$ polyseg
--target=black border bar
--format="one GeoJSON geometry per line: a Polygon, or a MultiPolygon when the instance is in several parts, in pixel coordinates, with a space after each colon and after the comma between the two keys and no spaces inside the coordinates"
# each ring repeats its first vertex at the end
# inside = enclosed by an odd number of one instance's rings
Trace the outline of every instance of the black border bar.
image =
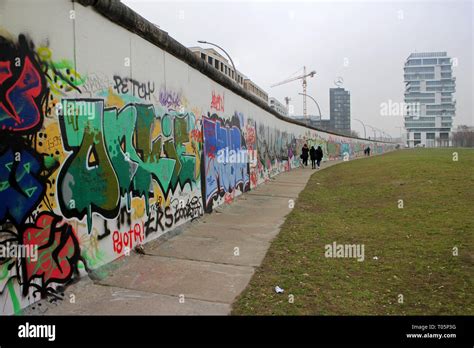
{"type": "Polygon", "coordinates": [[[191,316],[31,316],[0,317],[0,346],[4,348],[13,345],[48,345],[93,344],[125,344],[133,346],[141,346],[147,343],[174,344],[276,344],[294,345],[299,344],[325,344],[334,345],[377,344],[428,346],[474,346],[474,316],[346,316],[342,317],[328,316],[289,317],[235,316],[222,317],[212,316],[191,317],[191,316]],[[51,342],[46,338],[18,338],[19,326],[27,323],[36,325],[55,324],[55,341],[51,342]],[[452,334],[456,333],[456,338],[407,338],[407,334],[452,334]]]}

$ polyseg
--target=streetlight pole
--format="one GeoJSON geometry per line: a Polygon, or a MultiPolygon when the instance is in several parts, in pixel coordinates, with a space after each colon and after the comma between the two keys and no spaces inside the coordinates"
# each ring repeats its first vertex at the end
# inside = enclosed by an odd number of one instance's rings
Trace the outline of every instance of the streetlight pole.
{"type": "Polygon", "coordinates": [[[218,48],[224,52],[229,59],[233,67],[235,75],[234,78],[237,83],[240,83],[238,82],[237,71],[235,65],[232,59],[228,53],[221,47],[216,44],[201,40],[198,40],[198,43],[206,44],[214,46],[218,48]]]}
{"type": "Polygon", "coordinates": [[[399,126],[395,128],[399,128],[400,132],[400,138],[402,141],[402,129],[404,129],[404,127],[400,126],[399,126]]]}
{"type": "Polygon", "coordinates": [[[359,122],[363,125],[364,131],[364,138],[367,139],[366,133],[366,129],[365,125],[362,121],[358,119],[353,119],[359,122]]]}
{"type": "Polygon", "coordinates": [[[382,141],[386,141],[387,140],[387,136],[385,132],[386,131],[384,131],[380,129],[378,129],[379,132],[381,136],[382,141]]]}
{"type": "Polygon", "coordinates": [[[373,127],[369,125],[366,125],[371,128],[374,134],[374,139],[376,142],[377,138],[376,133],[376,129],[373,127]]]}
{"type": "Polygon", "coordinates": [[[383,133],[384,139],[383,137],[384,141],[386,141],[391,140],[392,138],[392,136],[385,131],[380,129],[379,130],[379,131],[382,135],[383,133]]]}
{"type": "Polygon", "coordinates": [[[321,111],[319,105],[315,99],[311,96],[307,94],[303,93],[299,93],[299,95],[302,95],[308,97],[314,101],[318,109],[319,114],[320,118],[321,121],[322,117],[321,111]]]}
{"type": "Polygon", "coordinates": [[[383,134],[384,138],[384,141],[387,141],[392,138],[389,134],[382,130],[378,129],[381,134],[383,134]]]}
{"type": "Polygon", "coordinates": [[[383,131],[377,128],[374,128],[379,132],[380,136],[380,138],[383,142],[384,140],[385,135],[383,131]]]}

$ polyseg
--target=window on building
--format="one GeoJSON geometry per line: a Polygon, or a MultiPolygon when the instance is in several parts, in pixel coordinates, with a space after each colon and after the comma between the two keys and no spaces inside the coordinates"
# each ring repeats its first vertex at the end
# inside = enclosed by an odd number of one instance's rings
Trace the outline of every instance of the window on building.
{"type": "Polygon", "coordinates": [[[405,70],[406,73],[413,73],[430,72],[434,72],[434,67],[432,66],[425,67],[421,66],[423,67],[406,67],[405,70]]]}
{"type": "Polygon", "coordinates": [[[213,58],[209,56],[208,57],[208,63],[212,65],[213,63],[213,58]]]}
{"type": "Polygon", "coordinates": [[[429,140],[434,140],[435,138],[435,133],[426,133],[426,139],[429,140]]]}
{"type": "Polygon", "coordinates": [[[219,62],[216,58],[215,60],[215,64],[214,65],[216,69],[219,69],[219,62]]]}
{"type": "Polygon", "coordinates": [[[449,138],[449,133],[440,133],[440,139],[443,140],[448,140],[449,138]]]}
{"type": "Polygon", "coordinates": [[[414,139],[421,139],[421,133],[414,133],[414,139]]]}
{"type": "Polygon", "coordinates": [[[201,53],[201,59],[205,60],[206,59],[206,55],[203,53],[201,53]]]}
{"type": "Polygon", "coordinates": [[[434,59],[423,59],[423,64],[436,64],[438,63],[436,58],[432,58],[434,59]]]}

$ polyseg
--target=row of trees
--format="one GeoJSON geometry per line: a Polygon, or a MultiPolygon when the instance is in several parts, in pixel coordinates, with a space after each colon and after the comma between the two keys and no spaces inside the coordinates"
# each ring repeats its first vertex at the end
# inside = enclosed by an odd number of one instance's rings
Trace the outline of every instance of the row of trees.
{"type": "Polygon", "coordinates": [[[470,127],[465,125],[459,125],[456,130],[452,132],[452,145],[455,147],[474,147],[474,127],[470,127]]]}

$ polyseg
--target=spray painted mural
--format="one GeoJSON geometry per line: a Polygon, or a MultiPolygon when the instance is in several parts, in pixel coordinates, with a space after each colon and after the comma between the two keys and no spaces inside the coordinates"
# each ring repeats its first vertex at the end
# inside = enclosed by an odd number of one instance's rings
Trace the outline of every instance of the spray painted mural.
{"type": "Polygon", "coordinates": [[[158,98],[164,103],[156,105],[150,102],[150,95],[155,93],[153,84],[140,85],[136,80],[113,76],[110,82],[115,88],[95,89],[96,98],[69,98],[71,91],[81,93],[83,88],[99,87],[95,80],[90,81],[72,69],[73,64],[66,60],[55,61],[49,48],[36,46],[21,34],[16,42],[0,37],[0,242],[5,250],[18,246],[36,245],[37,254],[23,257],[1,255],[0,264],[0,295],[4,302],[1,313],[17,313],[25,306],[42,297],[58,296],[58,289],[74,281],[83,272],[108,262],[181,223],[197,218],[204,213],[201,196],[201,158],[202,148],[201,121],[191,112],[172,109],[181,102],[165,91],[161,91],[158,98]]]}
{"type": "MultiPolygon", "coordinates": [[[[42,298],[60,299],[64,288],[92,270],[128,253],[137,246],[156,238],[180,224],[193,220],[261,184],[273,176],[299,166],[299,154],[303,143],[322,146],[328,160],[361,156],[365,147],[371,143],[319,132],[283,121],[216,84],[212,89],[200,91],[203,101],[187,100],[182,88],[172,88],[161,78],[152,76],[146,81],[88,67],[88,74],[75,71],[76,62],[69,57],[57,57],[48,43],[36,46],[27,35],[0,36],[0,240],[1,250],[25,251],[0,255],[0,314],[20,313],[22,308],[42,298]]],[[[381,153],[390,149],[379,143],[374,152],[381,153]]],[[[186,85],[187,81],[178,81],[177,85],[186,85]]],[[[183,70],[188,66],[178,61],[183,70]]]]}

